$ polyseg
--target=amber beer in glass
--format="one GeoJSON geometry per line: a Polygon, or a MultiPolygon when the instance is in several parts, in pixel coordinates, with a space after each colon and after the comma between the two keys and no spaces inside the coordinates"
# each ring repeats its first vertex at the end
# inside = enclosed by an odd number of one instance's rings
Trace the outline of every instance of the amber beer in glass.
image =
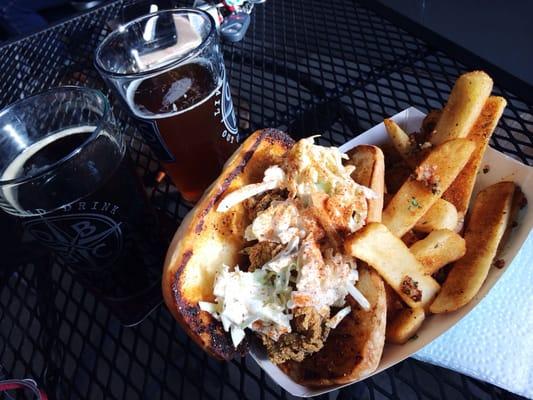
{"type": "Polygon", "coordinates": [[[215,23],[207,13],[194,9],[176,9],[149,14],[120,27],[106,38],[97,49],[95,62],[97,69],[138,121],[145,139],[184,198],[192,202],[197,201],[205,189],[219,174],[225,161],[235,149],[238,141],[238,130],[215,23]]]}

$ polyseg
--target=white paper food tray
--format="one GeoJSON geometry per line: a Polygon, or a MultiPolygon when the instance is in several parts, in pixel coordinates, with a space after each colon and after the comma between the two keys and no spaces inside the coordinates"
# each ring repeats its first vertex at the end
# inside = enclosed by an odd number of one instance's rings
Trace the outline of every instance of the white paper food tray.
{"type": "MultiPolygon", "coordinates": [[[[505,261],[506,268],[500,269],[491,267],[487,278],[479,292],[470,303],[455,312],[429,316],[424,322],[422,327],[417,334],[418,338],[403,345],[386,344],[384,349],[382,359],[376,371],[361,380],[378,373],[400,362],[416,352],[449,329],[474,308],[485,296],[507,269],[523,244],[533,226],[533,213],[520,214],[521,219],[517,228],[515,228],[507,244],[499,257],[505,261]]],[[[479,190],[497,182],[510,179],[520,185],[527,199],[533,202],[533,169],[489,147],[486,152],[482,164],[489,166],[487,173],[479,172],[474,190],[473,199],[479,190]]],[[[252,345],[251,354],[255,360],[277,384],[293,395],[303,397],[315,396],[341,388],[350,384],[332,386],[325,388],[313,388],[300,385],[294,382],[275,365],[269,361],[264,350],[260,346],[252,345]]],[[[380,123],[372,128],[341,146],[340,150],[345,152],[360,144],[368,144],[379,145],[389,141],[384,124],[380,123]]],[[[420,127],[425,114],[415,108],[411,107],[393,116],[392,119],[396,122],[408,133],[418,131],[420,127]]]]}

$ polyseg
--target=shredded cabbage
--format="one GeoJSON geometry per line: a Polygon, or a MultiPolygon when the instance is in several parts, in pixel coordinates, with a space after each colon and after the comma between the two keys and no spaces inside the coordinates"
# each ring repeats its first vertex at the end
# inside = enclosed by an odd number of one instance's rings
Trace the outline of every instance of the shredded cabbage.
{"type": "Polygon", "coordinates": [[[354,284],[350,283],[346,283],[346,288],[349,293],[353,298],[363,309],[363,310],[368,311],[370,310],[370,304],[368,301],[360,291],[356,288],[354,284]]]}
{"type": "Polygon", "coordinates": [[[355,183],[350,175],[353,170],[353,166],[344,166],[342,160],[348,158],[335,147],[326,147],[314,145],[315,136],[303,139],[297,142],[290,151],[286,161],[291,167],[286,169],[288,176],[288,188],[292,195],[304,199],[313,193],[318,191],[330,194],[335,192],[339,186],[351,186],[355,188],[355,183]]]}
{"type": "MultiPolygon", "coordinates": [[[[218,312],[218,306],[217,304],[203,301],[200,301],[198,302],[200,310],[208,312],[212,314],[217,314],[218,312]]],[[[218,314],[217,317],[218,319],[218,314]]]]}
{"type": "Polygon", "coordinates": [[[340,307],[344,306],[346,296],[349,292],[346,286],[346,282],[355,282],[358,277],[358,273],[355,267],[355,260],[351,257],[334,252],[332,248],[325,250],[323,257],[321,251],[311,237],[303,241],[298,257],[299,271],[296,283],[296,290],[291,293],[293,303],[293,307],[313,306],[321,315],[329,315],[329,310],[331,306],[340,307]]]}
{"type": "MultiPolygon", "coordinates": [[[[277,273],[280,273],[282,269],[286,267],[295,262],[297,256],[299,240],[299,236],[294,236],[288,243],[286,248],[279,253],[273,258],[262,266],[263,269],[267,269],[277,273]]],[[[288,282],[288,276],[287,279],[288,282]]]]}
{"type": "Polygon", "coordinates": [[[254,322],[261,321],[261,329],[270,331],[275,336],[291,331],[290,321],[293,317],[287,310],[287,300],[290,296],[289,278],[291,269],[295,267],[295,263],[289,263],[276,272],[266,269],[257,269],[252,272],[241,271],[238,266],[232,271],[226,264],[218,272],[215,279],[214,287],[215,303],[199,302],[200,309],[210,313],[216,318],[221,320],[224,330],[230,332],[233,344],[236,348],[244,337],[244,329],[249,328],[253,329],[254,322]]]}
{"type": "Polygon", "coordinates": [[[346,306],[337,312],[337,314],[331,318],[326,322],[326,326],[327,326],[332,329],[335,329],[342,320],[351,312],[351,308],[350,306],[346,306]]]}
{"type": "Polygon", "coordinates": [[[285,178],[285,172],[278,166],[275,165],[265,169],[263,181],[260,183],[246,185],[228,194],[219,204],[217,208],[217,212],[225,212],[232,208],[234,205],[238,204],[247,199],[270,190],[272,190],[280,186],[285,178]]]}
{"type": "Polygon", "coordinates": [[[314,144],[314,137],[299,140],[291,149],[284,162],[283,167],[287,175],[285,183],[291,197],[300,199],[307,205],[311,204],[311,198],[314,193],[325,193],[328,197],[328,202],[336,205],[331,208],[343,216],[337,216],[337,223],[347,228],[350,232],[354,232],[364,225],[368,209],[366,200],[379,197],[374,191],[367,187],[356,183],[350,176],[356,167],[349,165],[343,165],[343,160],[349,159],[347,155],[342,153],[335,147],[325,147],[314,144]]]}

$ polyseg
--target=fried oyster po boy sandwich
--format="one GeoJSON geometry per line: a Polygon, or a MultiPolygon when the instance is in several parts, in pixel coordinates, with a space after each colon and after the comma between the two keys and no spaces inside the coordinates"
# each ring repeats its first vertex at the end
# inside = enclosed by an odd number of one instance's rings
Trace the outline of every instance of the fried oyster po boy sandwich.
{"type": "Polygon", "coordinates": [[[317,146],[312,137],[295,142],[287,135],[272,128],[253,133],[228,161],[222,173],[187,216],[176,233],[167,254],[163,277],[163,294],[167,306],[189,335],[207,352],[218,359],[227,359],[247,353],[250,338],[262,343],[270,360],[297,382],[314,386],[349,382],[368,374],[376,368],[381,357],[385,335],[386,304],[384,284],[375,272],[344,253],[343,244],[346,237],[372,221],[381,221],[384,164],[382,151],[373,146],[357,146],[348,158],[337,149],[317,146]]]}

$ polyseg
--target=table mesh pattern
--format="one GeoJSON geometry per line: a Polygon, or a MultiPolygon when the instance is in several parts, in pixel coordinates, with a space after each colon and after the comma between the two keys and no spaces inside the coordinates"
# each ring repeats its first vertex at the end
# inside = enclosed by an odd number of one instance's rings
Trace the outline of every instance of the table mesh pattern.
{"type": "MultiPolygon", "coordinates": [[[[255,8],[250,29],[242,42],[223,46],[235,105],[244,135],[264,126],[279,127],[298,137],[321,132],[321,143],[339,145],[390,115],[412,105],[424,111],[441,106],[458,74],[471,68],[434,49],[358,3],[338,0],[325,7],[323,1],[270,1],[255,8]]],[[[278,399],[291,398],[248,358],[220,364],[210,359],[185,335],[164,307],[159,307],[145,321],[133,328],[124,328],[106,306],[80,285],[68,271],[42,257],[33,261],[0,269],[0,377],[32,377],[45,388],[52,399],[176,399],[278,399]]],[[[58,84],[75,84],[96,87],[109,94],[92,66],[94,48],[121,18],[123,3],[116,2],[0,49],[0,106],[58,84]]],[[[352,399],[367,398],[373,399],[516,398],[511,394],[495,387],[447,370],[412,360],[408,360],[374,377],[322,398],[352,399]]],[[[160,167],[127,114],[113,100],[114,112],[130,141],[130,151],[155,206],[169,217],[171,230],[175,229],[188,210],[173,186],[166,181],[155,183],[155,174],[160,167]]],[[[492,142],[493,146],[528,164],[533,162],[532,108],[505,89],[497,87],[496,92],[506,97],[510,103],[492,142]]]]}

